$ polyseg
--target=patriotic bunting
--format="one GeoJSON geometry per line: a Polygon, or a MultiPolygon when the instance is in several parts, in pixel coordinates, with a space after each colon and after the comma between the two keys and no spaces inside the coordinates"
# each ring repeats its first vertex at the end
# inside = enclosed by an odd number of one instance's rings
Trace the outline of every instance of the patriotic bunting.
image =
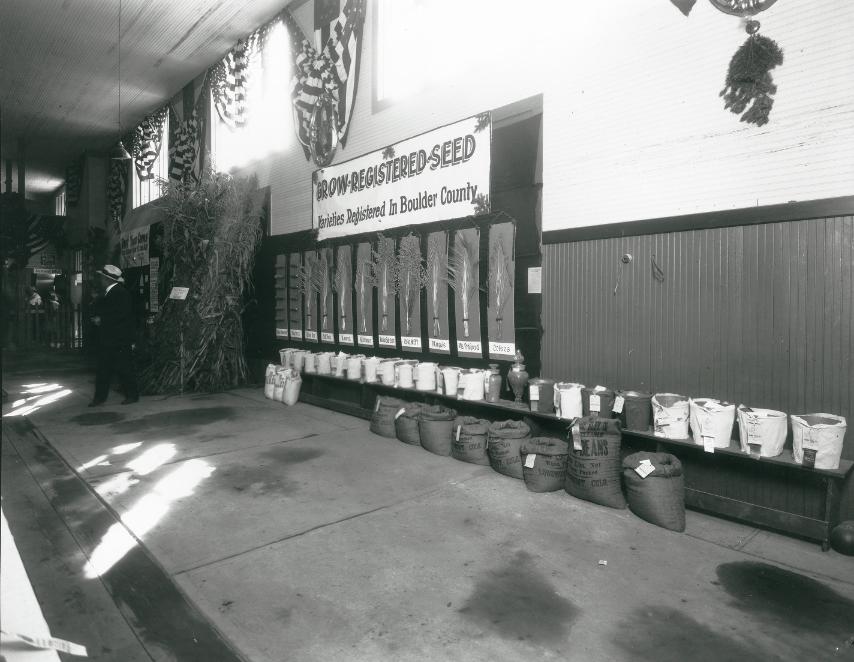
{"type": "Polygon", "coordinates": [[[199,149],[199,132],[200,124],[197,111],[195,108],[189,117],[178,125],[173,135],[174,140],[170,146],[169,153],[170,158],[169,167],[169,179],[181,181],[191,176],[196,179],[194,172],[199,149]]]}
{"type": "Polygon", "coordinates": [[[232,130],[245,126],[246,121],[246,106],[247,70],[251,53],[250,46],[252,36],[244,40],[240,40],[214,68],[212,72],[212,88],[215,107],[221,119],[232,130]]]}
{"type": "Polygon", "coordinates": [[[308,159],[310,154],[308,147],[311,137],[311,122],[316,103],[324,92],[331,94],[337,106],[336,126],[339,142],[345,144],[357,88],[363,26],[365,13],[365,0],[347,0],[343,10],[339,10],[341,0],[315,0],[315,48],[310,44],[287,11],[283,12],[283,19],[291,37],[292,51],[295,62],[295,70],[291,83],[291,94],[297,134],[308,159]]]}
{"type": "Polygon", "coordinates": [[[153,178],[152,168],[160,152],[162,140],[162,128],[168,111],[165,107],[148,116],[136,127],[133,153],[135,165],[139,179],[145,181],[153,178]]]}
{"type": "Polygon", "coordinates": [[[66,203],[70,206],[76,206],[80,197],[82,186],[82,159],[67,166],[66,171],[65,183],[66,193],[66,203]]]}
{"type": "Polygon", "coordinates": [[[127,161],[112,160],[109,175],[107,182],[107,195],[108,205],[111,217],[115,226],[120,230],[125,210],[126,198],[127,178],[128,174],[127,161]]]}

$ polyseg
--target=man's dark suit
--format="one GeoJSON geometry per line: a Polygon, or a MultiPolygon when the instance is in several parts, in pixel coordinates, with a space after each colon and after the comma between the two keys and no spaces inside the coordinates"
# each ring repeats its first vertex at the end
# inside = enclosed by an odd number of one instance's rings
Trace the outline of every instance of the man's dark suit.
{"type": "Polygon", "coordinates": [[[117,376],[123,388],[127,400],[134,401],[138,398],[138,390],[133,363],[132,346],[135,340],[135,329],[131,299],[127,290],[119,283],[109,288],[108,292],[96,304],[96,314],[100,317],[98,365],[96,375],[94,403],[106,401],[113,375],[117,376]]]}

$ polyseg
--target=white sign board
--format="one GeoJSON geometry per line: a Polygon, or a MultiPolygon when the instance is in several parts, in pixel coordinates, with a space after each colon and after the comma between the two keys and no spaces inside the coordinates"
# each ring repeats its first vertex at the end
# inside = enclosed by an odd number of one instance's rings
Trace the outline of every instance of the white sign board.
{"type": "Polygon", "coordinates": [[[120,264],[122,268],[131,268],[149,265],[149,243],[150,225],[140,228],[121,233],[121,245],[120,264]]]}
{"type": "Polygon", "coordinates": [[[169,298],[179,300],[185,300],[189,292],[189,288],[183,287],[173,287],[170,292],[169,298]]]}
{"type": "Polygon", "coordinates": [[[386,230],[394,228],[489,213],[490,209],[491,116],[487,113],[478,115],[400,142],[380,150],[316,171],[313,176],[313,227],[318,230],[318,240],[386,230]]]}

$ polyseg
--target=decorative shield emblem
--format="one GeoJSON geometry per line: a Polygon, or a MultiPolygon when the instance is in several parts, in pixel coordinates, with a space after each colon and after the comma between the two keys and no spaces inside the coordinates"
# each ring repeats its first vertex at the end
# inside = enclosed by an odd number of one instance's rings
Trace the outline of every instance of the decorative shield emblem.
{"type": "Polygon", "coordinates": [[[309,139],[309,147],[312,158],[318,167],[325,167],[331,163],[338,145],[338,103],[332,94],[326,92],[319,97],[312,112],[309,139]]]}

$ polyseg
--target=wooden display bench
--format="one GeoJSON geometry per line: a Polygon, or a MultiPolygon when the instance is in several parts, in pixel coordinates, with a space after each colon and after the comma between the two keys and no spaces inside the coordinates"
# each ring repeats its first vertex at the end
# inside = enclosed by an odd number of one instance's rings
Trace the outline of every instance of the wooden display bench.
{"type": "MultiPolygon", "coordinates": [[[[854,467],[854,462],[841,459],[839,469],[825,470],[805,467],[795,462],[789,448],[775,458],[759,458],[743,452],[737,439],[732,441],[729,448],[707,452],[690,439],[667,439],[653,435],[651,431],[623,430],[623,456],[642,449],[670,453],[679,458],[684,467],[686,507],[728,517],[820,542],[825,552],[829,547],[830,530],[839,522],[840,501],[846,479],[854,467]]],[[[497,420],[512,418],[528,421],[534,434],[559,435],[566,439],[567,421],[552,414],[533,412],[526,405],[521,407],[506,399],[496,403],[462,400],[435,392],[389,386],[309,373],[304,374],[300,400],[370,420],[376,396],[380,394],[452,407],[462,414],[497,420]]]]}

